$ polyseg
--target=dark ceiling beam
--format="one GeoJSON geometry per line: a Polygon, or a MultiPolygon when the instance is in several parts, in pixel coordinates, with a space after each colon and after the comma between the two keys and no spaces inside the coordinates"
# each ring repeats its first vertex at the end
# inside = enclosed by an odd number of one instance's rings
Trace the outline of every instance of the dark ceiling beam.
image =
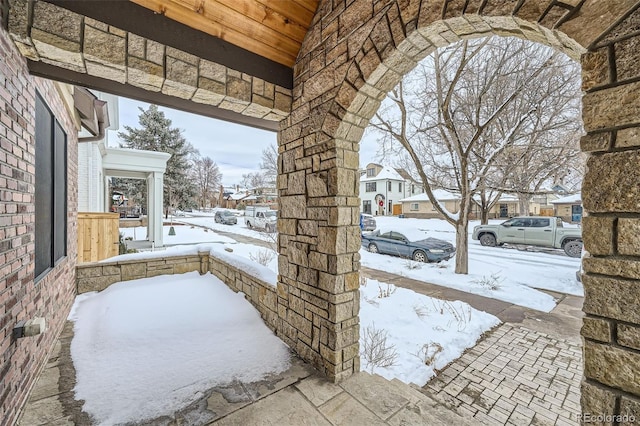
{"type": "Polygon", "coordinates": [[[293,89],[293,69],[243,49],[221,39],[209,35],[161,15],[127,0],[45,0],[48,2],[84,16],[89,17],[135,34],[184,51],[194,55],[262,79],[266,81],[288,89],[293,89]]]}
{"type": "Polygon", "coordinates": [[[153,92],[128,84],[124,84],[82,73],[75,72],[39,61],[27,60],[30,71],[33,75],[93,89],[120,96],[184,111],[212,118],[270,131],[278,131],[279,126],[278,122],[247,116],[232,111],[171,96],[158,92],[153,92]]]}

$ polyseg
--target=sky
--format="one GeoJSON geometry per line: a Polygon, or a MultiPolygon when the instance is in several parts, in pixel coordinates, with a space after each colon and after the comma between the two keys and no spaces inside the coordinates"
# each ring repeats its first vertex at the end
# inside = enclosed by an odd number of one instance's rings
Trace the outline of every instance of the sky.
{"type": "MultiPolygon", "coordinates": [[[[258,171],[262,155],[262,151],[272,144],[277,144],[277,137],[276,133],[185,112],[160,106],[159,108],[172,122],[172,126],[181,129],[186,139],[200,152],[201,156],[212,158],[217,164],[223,176],[222,181],[223,185],[228,186],[240,184],[242,175],[258,171]]],[[[149,103],[119,97],[119,118],[120,132],[124,131],[124,126],[139,127],[138,117],[140,113],[139,108],[148,109],[149,103]]],[[[367,135],[361,146],[361,167],[374,160],[377,147],[375,139],[367,135]]],[[[120,141],[117,135],[118,131],[109,130],[108,138],[110,146],[117,146],[120,141]]]]}

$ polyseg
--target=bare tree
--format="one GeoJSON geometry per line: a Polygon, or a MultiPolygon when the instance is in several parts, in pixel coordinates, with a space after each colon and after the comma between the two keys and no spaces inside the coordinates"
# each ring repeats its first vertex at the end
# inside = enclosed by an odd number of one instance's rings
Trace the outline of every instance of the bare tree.
{"type": "Polygon", "coordinates": [[[278,153],[277,148],[275,144],[271,144],[270,146],[262,151],[262,160],[260,164],[260,167],[264,174],[266,181],[271,185],[275,186],[278,170],[277,171],[278,153]]]}
{"type": "Polygon", "coordinates": [[[241,185],[245,188],[254,190],[257,194],[261,194],[268,185],[268,181],[264,173],[260,172],[255,172],[253,173],[243,174],[242,177],[241,185]]]}
{"type": "MultiPolygon", "coordinates": [[[[468,223],[474,199],[478,194],[489,206],[497,200],[508,177],[498,174],[496,165],[503,161],[507,152],[515,147],[524,146],[535,141],[532,135],[543,132],[539,127],[539,111],[547,97],[553,97],[556,92],[539,88],[550,81],[561,82],[555,75],[564,73],[568,58],[548,48],[517,39],[492,37],[479,40],[466,40],[435,52],[427,58],[396,87],[391,91],[370,125],[381,133],[381,141],[386,149],[404,157],[423,183],[425,191],[433,205],[456,230],[456,273],[468,274],[468,223]],[[436,187],[456,191],[460,196],[459,212],[451,213],[435,198],[433,192],[436,187]]],[[[566,117],[571,121],[571,113],[567,112],[566,117]]]]}
{"type": "Polygon", "coordinates": [[[204,208],[207,207],[207,202],[215,202],[213,194],[218,186],[219,186],[222,178],[222,175],[216,163],[209,157],[202,157],[198,154],[192,161],[192,177],[197,188],[200,208],[204,208]]]}

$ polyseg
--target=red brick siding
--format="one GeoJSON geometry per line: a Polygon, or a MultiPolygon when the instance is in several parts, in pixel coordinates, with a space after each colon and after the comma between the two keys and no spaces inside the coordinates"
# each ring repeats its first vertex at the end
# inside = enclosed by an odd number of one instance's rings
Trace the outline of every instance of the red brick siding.
{"type": "Polygon", "coordinates": [[[50,81],[29,76],[25,62],[4,30],[0,30],[0,425],[9,425],[14,423],[44,362],[62,328],[75,294],[75,271],[77,252],[77,132],[70,116],[64,106],[54,84],[50,81]],[[68,143],[68,237],[67,258],[63,260],[44,278],[35,285],[33,278],[34,244],[34,213],[35,97],[37,89],[67,133],[68,143]],[[36,317],[43,316],[47,322],[47,332],[39,336],[12,341],[12,330],[16,322],[36,317]]]}

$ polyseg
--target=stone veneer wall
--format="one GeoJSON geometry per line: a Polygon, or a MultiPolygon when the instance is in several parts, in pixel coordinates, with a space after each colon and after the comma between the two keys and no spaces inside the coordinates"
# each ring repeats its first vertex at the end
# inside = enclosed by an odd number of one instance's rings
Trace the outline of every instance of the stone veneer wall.
{"type": "Polygon", "coordinates": [[[123,261],[78,264],[77,269],[77,294],[93,291],[102,291],[113,283],[163,275],[169,275],[197,271],[201,274],[210,272],[222,281],[234,291],[244,293],[246,298],[260,313],[264,321],[278,336],[284,331],[278,328],[277,298],[276,289],[273,285],[266,283],[238,268],[210,255],[208,251],[193,255],[171,256],[123,261]]]}
{"type": "Polygon", "coordinates": [[[26,63],[5,31],[0,28],[0,425],[13,425],[64,324],[75,294],[75,269],[77,254],[77,130],[54,84],[50,81],[29,76],[26,63]],[[34,284],[34,227],[35,101],[37,89],[64,129],[67,135],[68,192],[67,255],[43,278],[34,284]],[[47,331],[39,336],[13,340],[11,331],[18,321],[30,319],[37,316],[46,318],[47,331]]]}
{"type": "Polygon", "coordinates": [[[179,50],[75,13],[53,4],[42,1],[33,3],[33,12],[29,11],[31,2],[26,0],[11,1],[9,20],[9,32],[24,56],[35,61],[42,61],[81,73],[121,83],[127,83],[143,89],[229,110],[248,116],[279,122],[290,112],[291,90],[179,50]]]}
{"type": "MultiPolygon", "coordinates": [[[[605,35],[596,39],[582,59],[583,75],[583,119],[587,135],[580,140],[583,151],[590,153],[587,163],[587,172],[583,184],[582,199],[587,216],[583,217],[583,237],[586,251],[590,254],[583,261],[583,280],[585,293],[583,329],[581,333],[584,338],[584,380],[582,386],[582,408],[584,413],[610,415],[635,416],[635,422],[640,421],[640,8],[636,10],[605,35]]],[[[601,424],[632,424],[621,418],[619,423],[605,421],[601,424]]]]}
{"type": "Polygon", "coordinates": [[[285,339],[301,355],[334,380],[344,379],[359,369],[359,318],[358,272],[360,265],[359,208],[358,189],[359,143],[365,128],[386,95],[415,64],[435,49],[466,38],[494,35],[515,36],[550,45],[577,59],[593,37],[605,30],[635,3],[630,1],[616,1],[612,3],[521,0],[394,0],[375,2],[364,0],[321,0],[296,62],[291,114],[281,124],[279,135],[279,168],[278,185],[280,209],[279,223],[280,321],[290,324],[303,323],[305,328],[293,327],[285,339]]]}
{"type": "Polygon", "coordinates": [[[359,268],[358,207],[358,145],[364,130],[385,96],[416,63],[435,49],[468,38],[496,35],[514,36],[549,45],[582,62],[585,72],[584,123],[589,134],[581,143],[590,156],[582,194],[587,218],[584,224],[585,246],[592,256],[585,260],[586,326],[602,331],[599,342],[585,330],[585,383],[582,406],[585,413],[626,413],[638,410],[640,366],[639,340],[640,280],[640,146],[638,130],[640,123],[640,64],[638,2],[633,0],[591,1],[523,0],[393,0],[381,2],[321,0],[296,62],[292,110],[279,131],[279,264],[280,276],[278,301],[280,321],[288,323],[303,321],[310,335],[297,326],[284,338],[296,351],[333,379],[340,380],[358,370],[358,301],[357,272],[359,268]]]}

